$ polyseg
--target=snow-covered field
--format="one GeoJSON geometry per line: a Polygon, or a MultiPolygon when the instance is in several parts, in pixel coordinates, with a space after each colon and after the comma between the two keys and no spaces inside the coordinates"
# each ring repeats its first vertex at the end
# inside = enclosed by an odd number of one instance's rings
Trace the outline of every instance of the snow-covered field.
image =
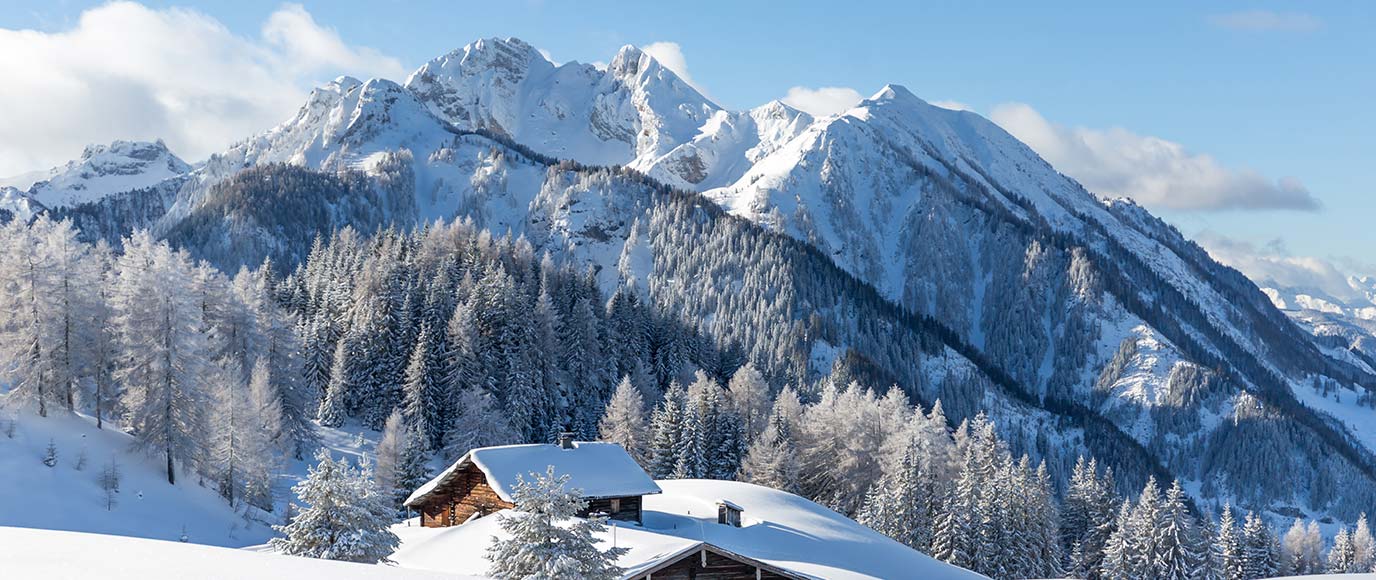
{"type": "Polygon", "coordinates": [[[462,580],[462,576],[382,565],[371,565],[303,558],[177,542],[83,533],[10,527],[0,527],[0,552],[3,556],[0,577],[17,579],[38,578],[55,580],[99,578],[105,580],[230,580],[280,578],[328,578],[332,580],[462,580]]]}
{"type": "Polygon", "coordinates": [[[56,413],[43,419],[27,411],[0,413],[0,506],[0,526],[76,531],[176,541],[184,536],[193,543],[235,547],[262,543],[274,534],[263,522],[253,521],[231,507],[216,492],[193,475],[184,475],[175,486],[168,483],[161,463],[133,447],[135,439],[108,427],[98,431],[90,418],[56,413]],[[108,506],[99,478],[112,461],[117,462],[121,481],[112,506],[108,506]],[[50,440],[57,450],[57,462],[50,468],[42,461],[50,440]],[[77,462],[84,453],[87,463],[78,470],[77,462]],[[7,435],[13,420],[13,438],[7,435]]]}

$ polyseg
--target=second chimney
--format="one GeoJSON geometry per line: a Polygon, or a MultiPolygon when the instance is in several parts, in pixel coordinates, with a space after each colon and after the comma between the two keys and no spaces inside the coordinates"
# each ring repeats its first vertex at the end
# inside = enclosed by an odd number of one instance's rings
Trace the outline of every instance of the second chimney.
{"type": "Polygon", "coordinates": [[[574,433],[570,432],[563,432],[559,434],[558,443],[559,447],[563,449],[575,449],[574,440],[574,433]]]}

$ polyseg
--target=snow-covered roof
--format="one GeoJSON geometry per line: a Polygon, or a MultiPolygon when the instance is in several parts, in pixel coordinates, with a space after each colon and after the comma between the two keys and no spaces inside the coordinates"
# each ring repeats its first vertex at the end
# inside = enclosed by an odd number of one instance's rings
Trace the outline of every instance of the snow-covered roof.
{"type": "MultiPolygon", "coordinates": [[[[712,549],[755,561],[800,577],[845,580],[909,578],[952,579],[978,579],[984,576],[938,561],[911,549],[822,506],[789,493],[740,482],[705,480],[660,480],[663,494],[645,497],[644,525],[613,521],[607,531],[599,534],[599,548],[624,547],[630,551],[617,561],[626,578],[636,577],[697,550],[712,549]],[[717,502],[726,501],[744,508],[744,520],[739,528],[717,523],[717,502]]],[[[489,568],[485,553],[493,538],[507,537],[500,527],[500,513],[457,526],[439,529],[400,525],[391,528],[402,538],[402,546],[392,557],[400,566],[460,574],[481,575],[489,568]]]]}
{"type": "Polygon", "coordinates": [[[552,444],[511,445],[473,449],[439,475],[416,490],[404,503],[409,506],[415,505],[422,499],[471,464],[479,468],[486,476],[488,483],[502,500],[512,502],[518,475],[530,481],[532,473],[543,475],[549,466],[553,466],[556,476],[568,475],[568,488],[580,490],[584,498],[601,498],[656,494],[662,490],[620,445],[600,442],[574,442],[569,450],[552,444]]]}

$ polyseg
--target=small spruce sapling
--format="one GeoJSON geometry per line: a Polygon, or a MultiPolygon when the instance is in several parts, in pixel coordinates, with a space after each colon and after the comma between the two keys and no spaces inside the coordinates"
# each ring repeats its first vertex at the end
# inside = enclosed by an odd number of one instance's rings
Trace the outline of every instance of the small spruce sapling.
{"type": "Polygon", "coordinates": [[[51,439],[46,449],[42,462],[48,467],[55,467],[58,462],[58,450],[54,440],[51,439]]]}
{"type": "Polygon", "coordinates": [[[98,481],[105,496],[107,511],[111,511],[116,504],[116,495],[119,491],[121,475],[118,463],[113,458],[103,469],[98,481]]]}

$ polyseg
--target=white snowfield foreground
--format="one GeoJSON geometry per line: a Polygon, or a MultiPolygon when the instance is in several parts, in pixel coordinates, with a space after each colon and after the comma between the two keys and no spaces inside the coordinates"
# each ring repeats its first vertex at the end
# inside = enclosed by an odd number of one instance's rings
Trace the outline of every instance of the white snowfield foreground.
{"type": "Polygon", "coordinates": [[[0,526],[0,577],[9,580],[41,579],[46,580],[234,580],[275,578],[349,580],[462,580],[467,577],[428,571],[304,558],[185,543],[107,535],[0,526]]]}
{"type": "MultiPolygon", "coordinates": [[[[625,547],[631,550],[616,563],[627,570],[626,577],[635,577],[665,561],[700,549],[704,543],[807,577],[832,580],[863,579],[976,579],[984,576],[931,559],[820,505],[795,495],[746,483],[710,480],[658,480],[662,494],[644,496],[644,527],[614,521],[618,526],[600,535],[600,548],[625,547]],[[717,523],[717,502],[725,500],[744,508],[741,528],[717,523]]],[[[403,540],[400,548],[392,557],[400,566],[455,574],[482,575],[489,563],[484,556],[493,536],[503,537],[498,513],[456,527],[438,528],[399,525],[392,528],[403,540]]]]}

